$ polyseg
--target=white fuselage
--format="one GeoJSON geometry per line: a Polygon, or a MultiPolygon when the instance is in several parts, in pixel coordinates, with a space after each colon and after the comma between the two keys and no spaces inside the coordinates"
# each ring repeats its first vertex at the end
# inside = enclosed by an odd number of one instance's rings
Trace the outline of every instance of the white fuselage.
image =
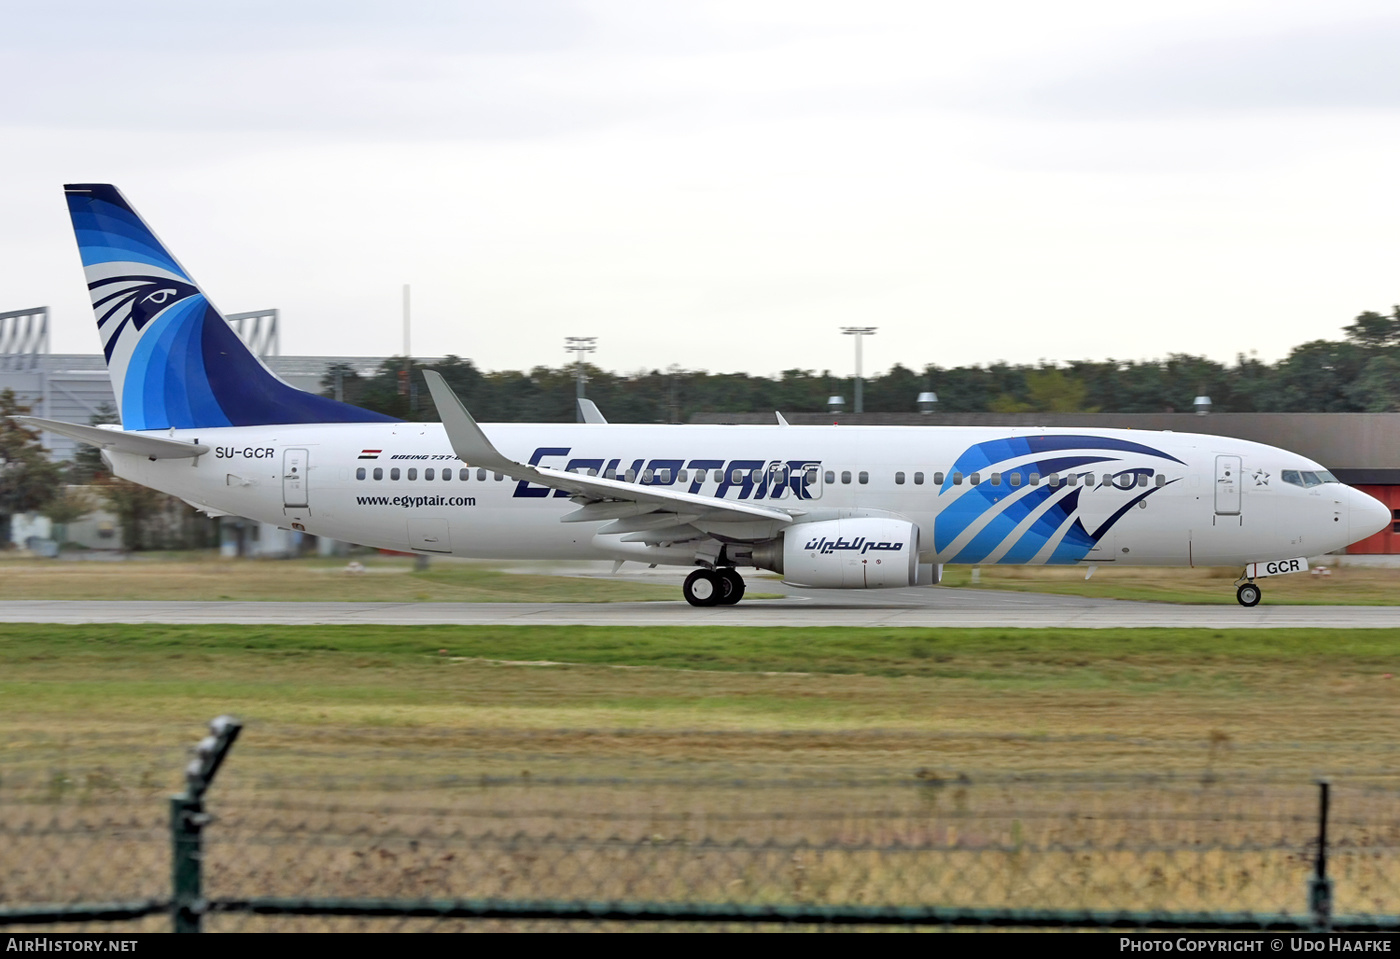
{"type": "MultiPolygon", "coordinates": [[[[565,424],[499,424],[482,427],[502,454],[520,462],[666,485],[675,490],[793,510],[802,520],[897,514],[918,525],[922,563],[1083,563],[1129,565],[1230,565],[1326,553],[1370,534],[1390,517],[1377,501],[1335,481],[1307,487],[1282,482],[1283,471],[1321,470],[1317,463],[1284,450],[1226,437],[1127,430],[931,427],[657,426],[565,424]],[[1026,442],[1049,444],[1068,437],[1104,445],[1096,456],[1016,451],[1026,442]],[[1087,552],[1067,549],[1074,525],[1097,535],[1087,552]],[[805,477],[803,484],[767,480],[774,467],[805,477]],[[1074,493],[1072,522],[1051,522],[1074,493]],[[1056,485],[1034,468],[1055,463],[1056,485]]],[[[195,459],[152,459],[109,451],[116,474],[182,498],[198,507],[374,547],[487,558],[626,559],[690,565],[690,553],[596,533],[602,523],[559,521],[577,506],[563,494],[460,463],[439,423],[297,425],[158,431],[151,434],[211,447],[195,459]]]]}

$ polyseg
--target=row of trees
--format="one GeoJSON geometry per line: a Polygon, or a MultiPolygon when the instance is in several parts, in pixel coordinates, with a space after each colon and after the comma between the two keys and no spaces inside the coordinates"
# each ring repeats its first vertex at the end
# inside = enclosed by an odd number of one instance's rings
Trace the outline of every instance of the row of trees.
{"type": "MultiPolygon", "coordinates": [[[[1216,412],[1400,412],[1400,306],[1388,314],[1365,312],[1345,328],[1342,340],[1317,340],[1300,345],[1274,365],[1240,355],[1232,365],[1185,353],[1150,361],[1076,361],[1065,364],[1018,365],[1001,363],[950,368],[929,364],[919,372],[900,365],[863,383],[866,412],[909,412],[920,392],[936,391],[940,409],[949,412],[1141,412],[1190,411],[1197,395],[1209,395],[1216,412]]],[[[371,376],[362,376],[349,366],[333,366],[322,381],[324,395],[340,394],[349,403],[410,420],[433,420],[437,414],[423,386],[422,369],[439,370],[477,418],[486,421],[569,421],[574,418],[575,368],[537,367],[529,371],[482,372],[468,359],[451,356],[430,365],[400,357],[389,359],[371,376]]],[[[794,368],[772,377],[672,369],[617,374],[586,365],[587,394],[612,422],[686,422],[695,412],[823,411],[830,395],[853,396],[850,378],[794,368]]]]}
{"type": "MultiPolygon", "coordinates": [[[[66,526],[103,507],[115,516],[127,549],[165,548],[178,544],[213,545],[217,533],[181,501],[143,486],[113,477],[107,470],[96,447],[81,446],[72,462],[54,462],[41,444],[39,432],[17,422],[14,417],[30,413],[30,408],[19,403],[12,390],[0,391],[0,545],[11,542],[10,527],[14,514],[34,512],[48,518],[55,527],[53,537],[62,544],[66,526]]],[[[107,405],[92,418],[93,423],[116,422],[116,413],[107,405]]]]}

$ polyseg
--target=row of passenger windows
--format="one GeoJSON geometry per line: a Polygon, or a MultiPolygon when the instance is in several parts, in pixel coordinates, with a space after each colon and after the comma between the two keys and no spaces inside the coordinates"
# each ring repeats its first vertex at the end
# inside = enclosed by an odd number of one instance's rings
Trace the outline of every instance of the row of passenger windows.
{"type": "MultiPolygon", "coordinates": [[[[991,486],[1037,486],[1044,482],[1051,487],[1084,485],[1095,486],[1096,474],[1049,474],[1043,478],[1039,472],[989,472],[987,479],[991,486]]],[[[1330,474],[1284,470],[1282,476],[1283,482],[1311,486],[1326,482],[1338,482],[1330,474]]],[[[671,484],[671,469],[645,469],[640,474],[642,484],[671,484]]],[[[746,479],[756,483],[761,482],[767,470],[730,470],[729,483],[740,484],[746,479]]],[[[427,467],[421,471],[424,481],[453,481],[453,469],[427,467]]],[[[393,466],[387,470],[389,480],[418,481],[419,469],[411,466],[405,470],[393,466]]],[[[1137,472],[1129,484],[1144,488],[1153,482],[1159,487],[1166,485],[1166,476],[1158,474],[1151,478],[1144,472],[1137,472]]],[[[951,485],[981,485],[984,474],[952,472],[951,485]]],[[[386,470],[378,466],[370,470],[362,466],[356,470],[356,480],[385,480],[386,470]]],[[[622,473],[610,469],[603,472],[604,478],[636,482],[638,472],[630,469],[622,473]]],[[[704,483],[711,473],[716,483],[724,479],[724,470],[694,470],[694,481],[704,483]]],[[[777,484],[787,483],[788,470],[780,466],[771,472],[771,480],[777,484]]],[[[458,481],[471,480],[473,469],[459,468],[456,472],[458,481]]],[[[861,485],[869,484],[869,471],[859,471],[854,474],[856,482],[861,485]]],[[[676,481],[683,484],[690,482],[690,471],[682,469],[676,472],[676,481]]],[[[806,470],[804,478],[809,485],[817,481],[817,469],[813,467],[806,470]]],[[[823,478],[827,485],[837,483],[837,471],[827,469],[823,478]]],[[[941,487],[945,481],[945,472],[932,472],[932,484],[941,487]]],[[[919,471],[912,474],[913,485],[925,485],[926,473],[919,471]]],[[[853,479],[853,471],[840,471],[840,484],[849,485],[853,479]]],[[[479,468],[474,471],[476,481],[487,481],[489,471],[479,468]]],[[[893,477],[897,486],[906,484],[906,473],[898,470],[893,477]]],[[[1101,485],[1114,484],[1115,474],[1105,473],[1101,475],[1101,485]]],[[[503,473],[489,473],[495,481],[504,480],[503,473]]],[[[587,469],[587,475],[597,475],[597,469],[587,469]]],[[[1120,488],[1130,488],[1119,483],[1120,488]]]]}
{"type": "MultiPolygon", "coordinates": [[[[641,483],[670,485],[672,473],[670,469],[646,469],[640,472],[641,483]]],[[[730,482],[737,484],[744,482],[746,478],[754,482],[760,482],[767,471],[760,469],[746,470],[736,469],[731,471],[730,482]]],[[[402,479],[417,481],[420,471],[416,468],[401,469],[396,467],[387,469],[387,479],[394,481],[402,479]]],[[[356,480],[383,480],[386,476],[386,469],[377,467],[370,470],[361,466],[356,472],[356,480]]],[[[621,472],[610,469],[602,472],[605,479],[637,482],[639,473],[631,469],[621,472]]],[[[716,483],[725,477],[722,469],[708,470],[694,470],[695,481],[704,483],[711,475],[716,483]]],[[[782,484],[788,482],[787,468],[779,468],[771,472],[772,481],[782,484]]],[[[690,483],[690,470],[676,470],[676,483],[690,483]]],[[[461,482],[471,479],[472,469],[460,468],[456,471],[461,482]]],[[[436,477],[436,469],[429,467],[422,470],[424,480],[433,481],[436,477]]],[[[452,468],[442,468],[440,480],[449,481],[453,478],[452,468]]],[[[476,481],[486,481],[488,470],[478,468],[475,472],[476,481]]],[[[818,477],[814,468],[807,471],[806,482],[813,483],[818,477]]],[[[590,476],[598,476],[598,470],[590,469],[577,471],[590,476]]],[[[494,480],[499,481],[504,478],[502,473],[492,473],[494,480]]]]}
{"type": "MultiPolygon", "coordinates": [[[[409,481],[417,481],[419,477],[419,469],[410,467],[406,469],[406,478],[401,472],[400,468],[394,467],[387,470],[389,480],[395,481],[405,478],[409,481]]],[[[386,469],[378,467],[373,468],[372,472],[361,466],[356,472],[356,480],[365,480],[372,477],[373,480],[385,480],[386,469]]],[[[424,480],[431,481],[437,478],[438,470],[429,466],[422,471],[424,480]]],[[[457,472],[458,479],[465,482],[471,478],[472,470],[467,468],[460,468],[457,472]]],[[[451,481],[453,477],[453,469],[444,467],[440,472],[440,481],[451,481]]],[[[478,468],[475,472],[477,481],[486,481],[489,471],[478,468]]],[[[500,473],[493,473],[494,481],[501,481],[505,477],[500,473]]]]}
{"type": "MultiPolygon", "coordinates": [[[[1063,476],[1054,472],[1043,477],[1039,472],[991,472],[986,477],[991,486],[1001,486],[1004,482],[1013,488],[1023,485],[1038,486],[1043,481],[1051,487],[1084,485],[1095,486],[1096,474],[1091,472],[1080,474],[1070,473],[1063,476]]],[[[1161,488],[1167,481],[1164,474],[1156,474],[1151,479],[1145,471],[1132,474],[1100,474],[1100,485],[1117,485],[1125,489],[1131,486],[1146,487],[1152,483],[1161,488]],[[1127,486],[1121,482],[1115,483],[1116,478],[1130,480],[1127,486]]],[[[961,485],[965,482],[971,485],[980,485],[984,475],[977,471],[966,475],[960,472],[953,472],[951,478],[952,485],[961,485]]],[[[932,483],[937,486],[945,485],[945,473],[940,471],[932,473],[932,483]]],[[[925,480],[924,472],[913,472],[913,485],[922,485],[925,480]]],[[[895,483],[902,486],[906,481],[906,474],[901,471],[895,473],[895,483]]],[[[846,484],[851,482],[849,472],[841,472],[841,483],[846,484]]],[[[863,471],[858,474],[860,484],[868,483],[868,474],[863,471]]],[[[828,471],[826,477],[828,483],[834,482],[833,471],[828,471]]]]}
{"type": "MultiPolygon", "coordinates": [[[[396,467],[387,469],[377,467],[370,470],[361,466],[356,472],[356,480],[383,480],[387,477],[391,481],[403,480],[418,481],[420,471],[416,468],[401,469],[396,467]]],[[[670,469],[646,469],[640,472],[641,483],[670,485],[672,473],[670,469]]],[[[746,478],[754,482],[760,482],[767,471],[760,469],[746,470],[736,469],[731,471],[730,482],[737,484],[744,482],[746,478]]],[[[602,472],[605,479],[637,482],[639,473],[631,469],[621,472],[610,469],[602,472]]],[[[694,470],[695,481],[703,483],[712,475],[715,482],[719,482],[725,477],[722,469],[708,470],[694,470]]],[[[787,468],[777,468],[771,472],[772,481],[782,484],[788,482],[787,468]]],[[[676,472],[676,482],[687,484],[690,480],[690,471],[681,469],[676,472]]],[[[472,469],[460,468],[457,472],[458,480],[465,481],[471,479],[472,469]]],[[[422,470],[424,480],[433,481],[437,477],[435,468],[429,467],[422,470]]],[[[445,482],[453,479],[453,469],[443,468],[439,478],[445,482]]],[[[486,481],[488,470],[478,468],[474,472],[477,481],[486,481]]],[[[807,470],[806,481],[813,484],[817,478],[816,469],[807,470]]],[[[590,468],[578,472],[591,476],[598,476],[598,470],[590,468]]],[[[500,473],[491,473],[495,481],[500,481],[505,477],[500,473]]]]}

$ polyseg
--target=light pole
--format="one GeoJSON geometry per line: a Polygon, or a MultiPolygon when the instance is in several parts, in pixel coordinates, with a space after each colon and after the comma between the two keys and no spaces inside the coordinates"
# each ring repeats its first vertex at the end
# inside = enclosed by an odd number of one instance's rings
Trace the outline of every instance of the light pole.
{"type": "Polygon", "coordinates": [[[416,411],[416,384],[412,378],[411,339],[410,284],[404,284],[402,292],[403,338],[403,368],[400,374],[399,393],[406,396],[410,412],[416,411]]]}
{"type": "MultiPolygon", "coordinates": [[[[566,337],[566,351],[576,354],[576,399],[584,399],[585,391],[585,376],[583,363],[584,355],[596,351],[596,337],[566,337]]],[[[576,422],[583,422],[582,408],[576,402],[576,422]]]]}
{"type": "Polygon", "coordinates": [[[868,327],[842,327],[843,335],[851,335],[855,337],[855,375],[854,412],[858,414],[863,413],[862,349],[862,340],[865,336],[874,335],[878,327],[872,326],[868,327]]]}
{"type": "Polygon", "coordinates": [[[0,452],[0,546],[6,546],[11,542],[12,524],[12,510],[10,504],[10,492],[5,481],[6,475],[9,471],[11,465],[4,454],[0,452]]]}

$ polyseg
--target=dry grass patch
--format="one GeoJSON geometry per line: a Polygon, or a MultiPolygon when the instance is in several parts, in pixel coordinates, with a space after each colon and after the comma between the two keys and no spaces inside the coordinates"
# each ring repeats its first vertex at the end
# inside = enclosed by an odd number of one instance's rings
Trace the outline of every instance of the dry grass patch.
{"type": "MultiPolygon", "coordinates": [[[[1192,604],[1235,604],[1235,581],[1240,577],[1240,567],[1184,568],[1098,567],[1091,580],[1085,580],[1085,569],[1061,567],[987,566],[978,568],[979,583],[973,584],[971,567],[950,567],[945,570],[944,585],[951,586],[1077,595],[1087,597],[1192,604]]],[[[1268,577],[1257,581],[1265,593],[1266,605],[1400,605],[1400,568],[1360,566],[1329,566],[1329,575],[1307,573],[1268,577]]]]}
{"type": "Polygon", "coordinates": [[[513,575],[474,564],[438,560],[426,571],[416,572],[411,559],[391,557],[363,557],[364,572],[350,572],[345,561],[223,559],[211,554],[190,553],[173,560],[140,557],[110,561],[41,561],[18,559],[0,561],[0,600],[117,600],[395,602],[592,602],[677,601],[676,588],[642,583],[562,576],[513,575]]]}

